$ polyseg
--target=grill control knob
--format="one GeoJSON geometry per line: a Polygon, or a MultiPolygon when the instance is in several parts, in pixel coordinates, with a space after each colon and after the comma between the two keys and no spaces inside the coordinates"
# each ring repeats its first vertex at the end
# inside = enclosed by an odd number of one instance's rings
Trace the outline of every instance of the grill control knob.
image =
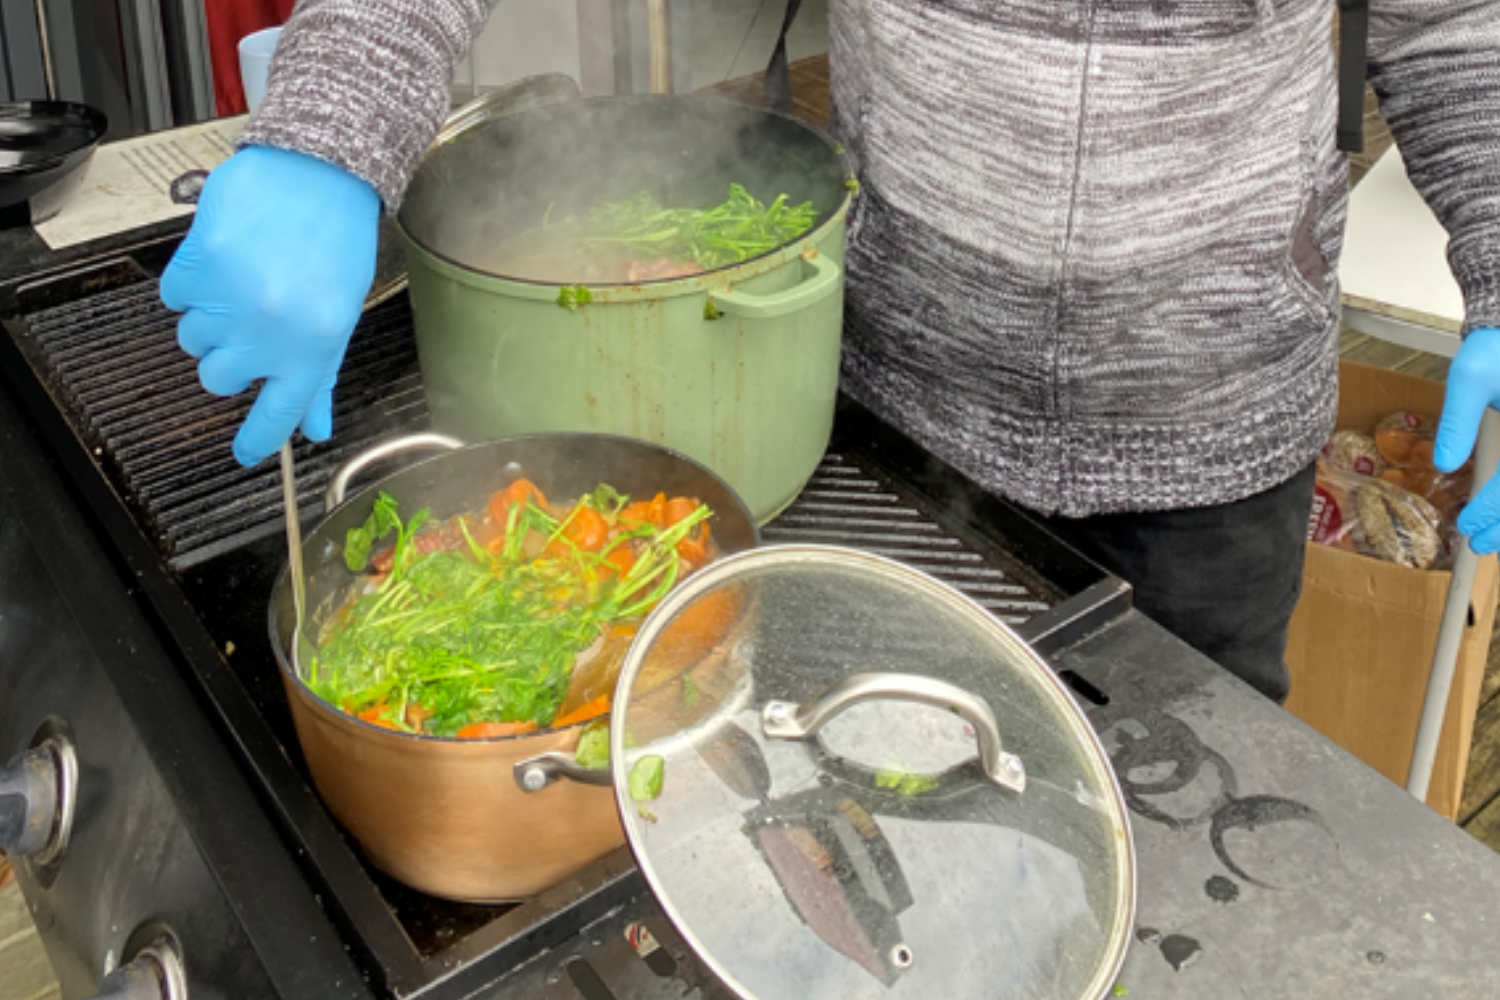
{"type": "Polygon", "coordinates": [[[129,962],[119,967],[107,976],[101,984],[100,991],[92,1000],[187,1000],[186,980],[182,962],[177,949],[170,940],[162,939],[146,947],[129,962]]]}
{"type": "Polygon", "coordinates": [[[17,756],[0,769],[0,851],[13,857],[29,857],[43,865],[59,860],[66,845],[71,825],[77,767],[71,746],[59,738],[50,738],[35,748],[17,756]]]}

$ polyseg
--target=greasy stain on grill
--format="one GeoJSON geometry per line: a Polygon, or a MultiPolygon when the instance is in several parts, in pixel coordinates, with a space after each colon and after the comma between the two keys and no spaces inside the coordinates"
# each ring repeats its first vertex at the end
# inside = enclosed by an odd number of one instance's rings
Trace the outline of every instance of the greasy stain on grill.
{"type": "Polygon", "coordinates": [[[945,531],[885,477],[857,457],[829,452],[795,504],[761,531],[767,544],[805,543],[839,545],[868,552],[904,563],[954,587],[1009,625],[1021,624],[1050,606],[1010,574],[1004,565],[945,531]]]}
{"type": "MultiPolygon", "coordinates": [[[[23,322],[35,359],[83,439],[156,538],[164,558],[179,568],[282,529],[279,465],[272,459],[253,469],[243,469],[232,456],[231,443],[253,400],[251,392],[227,399],[209,396],[198,382],[195,360],[181,351],[176,342],[176,316],[160,304],[156,281],[143,280],[28,315],[23,322]]],[[[299,500],[304,510],[318,502],[333,470],[348,457],[397,431],[426,428],[428,421],[407,300],[402,296],[366,313],[351,342],[335,396],[335,439],[325,444],[297,441],[299,500]]]]}

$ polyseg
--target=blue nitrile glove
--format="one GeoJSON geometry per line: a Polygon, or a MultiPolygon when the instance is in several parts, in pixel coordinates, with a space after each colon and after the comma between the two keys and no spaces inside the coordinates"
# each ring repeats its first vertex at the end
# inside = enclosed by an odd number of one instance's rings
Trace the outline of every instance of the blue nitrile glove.
{"type": "Polygon", "coordinates": [[[234,443],[235,458],[252,467],[280,449],[299,427],[307,438],[322,442],[332,435],[332,393],[345,350],[374,277],[381,203],[372,186],[354,175],[311,156],[269,147],[248,147],[213,170],[203,188],[192,227],[161,278],[161,298],[170,309],[185,312],[178,325],[179,344],[198,359],[201,384],[212,394],[232,397],[260,379],[265,383],[234,443]]]}
{"type": "MultiPolygon", "coordinates": [[[[1473,451],[1482,419],[1487,408],[1500,403],[1500,328],[1478,328],[1469,334],[1454,359],[1449,371],[1445,403],[1434,450],[1434,464],[1441,473],[1452,473],[1461,467],[1473,451]]],[[[1481,556],[1500,550],[1500,481],[1491,480],[1465,508],[1457,522],[1458,531],[1469,537],[1472,549],[1481,556]]]]}

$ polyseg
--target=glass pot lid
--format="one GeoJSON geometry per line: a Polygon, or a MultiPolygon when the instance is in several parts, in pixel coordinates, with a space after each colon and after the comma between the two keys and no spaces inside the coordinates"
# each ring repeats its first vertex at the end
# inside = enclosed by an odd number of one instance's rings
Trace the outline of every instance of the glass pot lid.
{"type": "Polygon", "coordinates": [[[1134,855],[1123,802],[1103,747],[1064,687],[1014,633],[959,593],[908,567],[864,553],[820,546],[776,546],[743,553],[709,567],[667,597],[642,628],[622,669],[614,711],[611,757],[621,818],[641,869],[671,921],[725,985],[745,1000],[883,997],[1019,1000],[1098,998],[1109,993],[1124,956],[1134,909],[1134,855]]]}

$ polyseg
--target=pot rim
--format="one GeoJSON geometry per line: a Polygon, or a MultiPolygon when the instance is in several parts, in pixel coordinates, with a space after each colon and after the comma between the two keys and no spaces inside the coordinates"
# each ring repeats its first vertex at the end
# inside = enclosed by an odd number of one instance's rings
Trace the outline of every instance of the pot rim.
{"type": "MultiPolygon", "coordinates": [[[[562,727],[539,728],[533,732],[489,737],[460,739],[432,734],[407,732],[375,725],[343,711],[317,694],[297,672],[279,637],[276,596],[287,586],[290,569],[289,559],[283,558],[271,590],[271,598],[267,604],[267,624],[273,655],[283,676],[320,713],[366,738],[390,737],[440,745],[481,747],[567,732],[612,718],[613,712],[562,727]]],[[[316,527],[303,538],[303,548],[308,548],[327,522],[351,503],[411,469],[476,450],[531,441],[556,441],[585,438],[606,442],[618,442],[656,450],[687,464],[718,483],[734,501],[738,511],[750,528],[753,545],[747,551],[761,548],[763,543],[760,527],[739,495],[727,482],[702,463],[676,450],[651,442],[619,435],[584,432],[541,432],[476,442],[415,461],[351,493],[333,509],[326,511],[316,527]]],[[[726,553],[725,559],[739,553],[726,553]]]]}
{"type": "Polygon", "coordinates": [[[80,119],[79,124],[91,131],[90,137],[69,149],[42,160],[0,168],[0,178],[20,178],[42,173],[65,166],[74,165],[91,156],[101,142],[108,129],[108,120],[103,112],[89,105],[69,101],[23,100],[0,103],[0,118],[17,116],[2,113],[7,109],[47,112],[80,119]]]}
{"type": "MultiPolygon", "coordinates": [[[[642,295],[647,298],[661,298],[700,291],[708,287],[703,280],[713,278],[712,287],[745,280],[772,268],[765,265],[774,258],[778,267],[792,256],[800,256],[813,244],[823,242],[829,228],[843,222],[858,190],[858,182],[845,147],[824,129],[790,115],[717,96],[705,95],[617,95],[589,98],[524,110],[503,118],[482,120],[454,133],[438,145],[445,146],[484,125],[573,105],[640,104],[651,102],[686,101],[724,104],[788,122],[809,132],[822,141],[839,164],[846,180],[843,196],[827,218],[802,235],[754,258],[684,277],[663,278],[640,282],[586,283],[592,293],[646,293],[664,290],[666,294],[642,295]],[[795,255],[787,252],[797,247],[795,255]]],[[[546,281],[503,275],[466,264],[418,239],[406,226],[403,212],[397,212],[393,226],[408,246],[455,273],[449,275],[472,285],[475,281],[496,282],[537,293],[524,296],[542,298],[578,283],[546,281]]]]}

